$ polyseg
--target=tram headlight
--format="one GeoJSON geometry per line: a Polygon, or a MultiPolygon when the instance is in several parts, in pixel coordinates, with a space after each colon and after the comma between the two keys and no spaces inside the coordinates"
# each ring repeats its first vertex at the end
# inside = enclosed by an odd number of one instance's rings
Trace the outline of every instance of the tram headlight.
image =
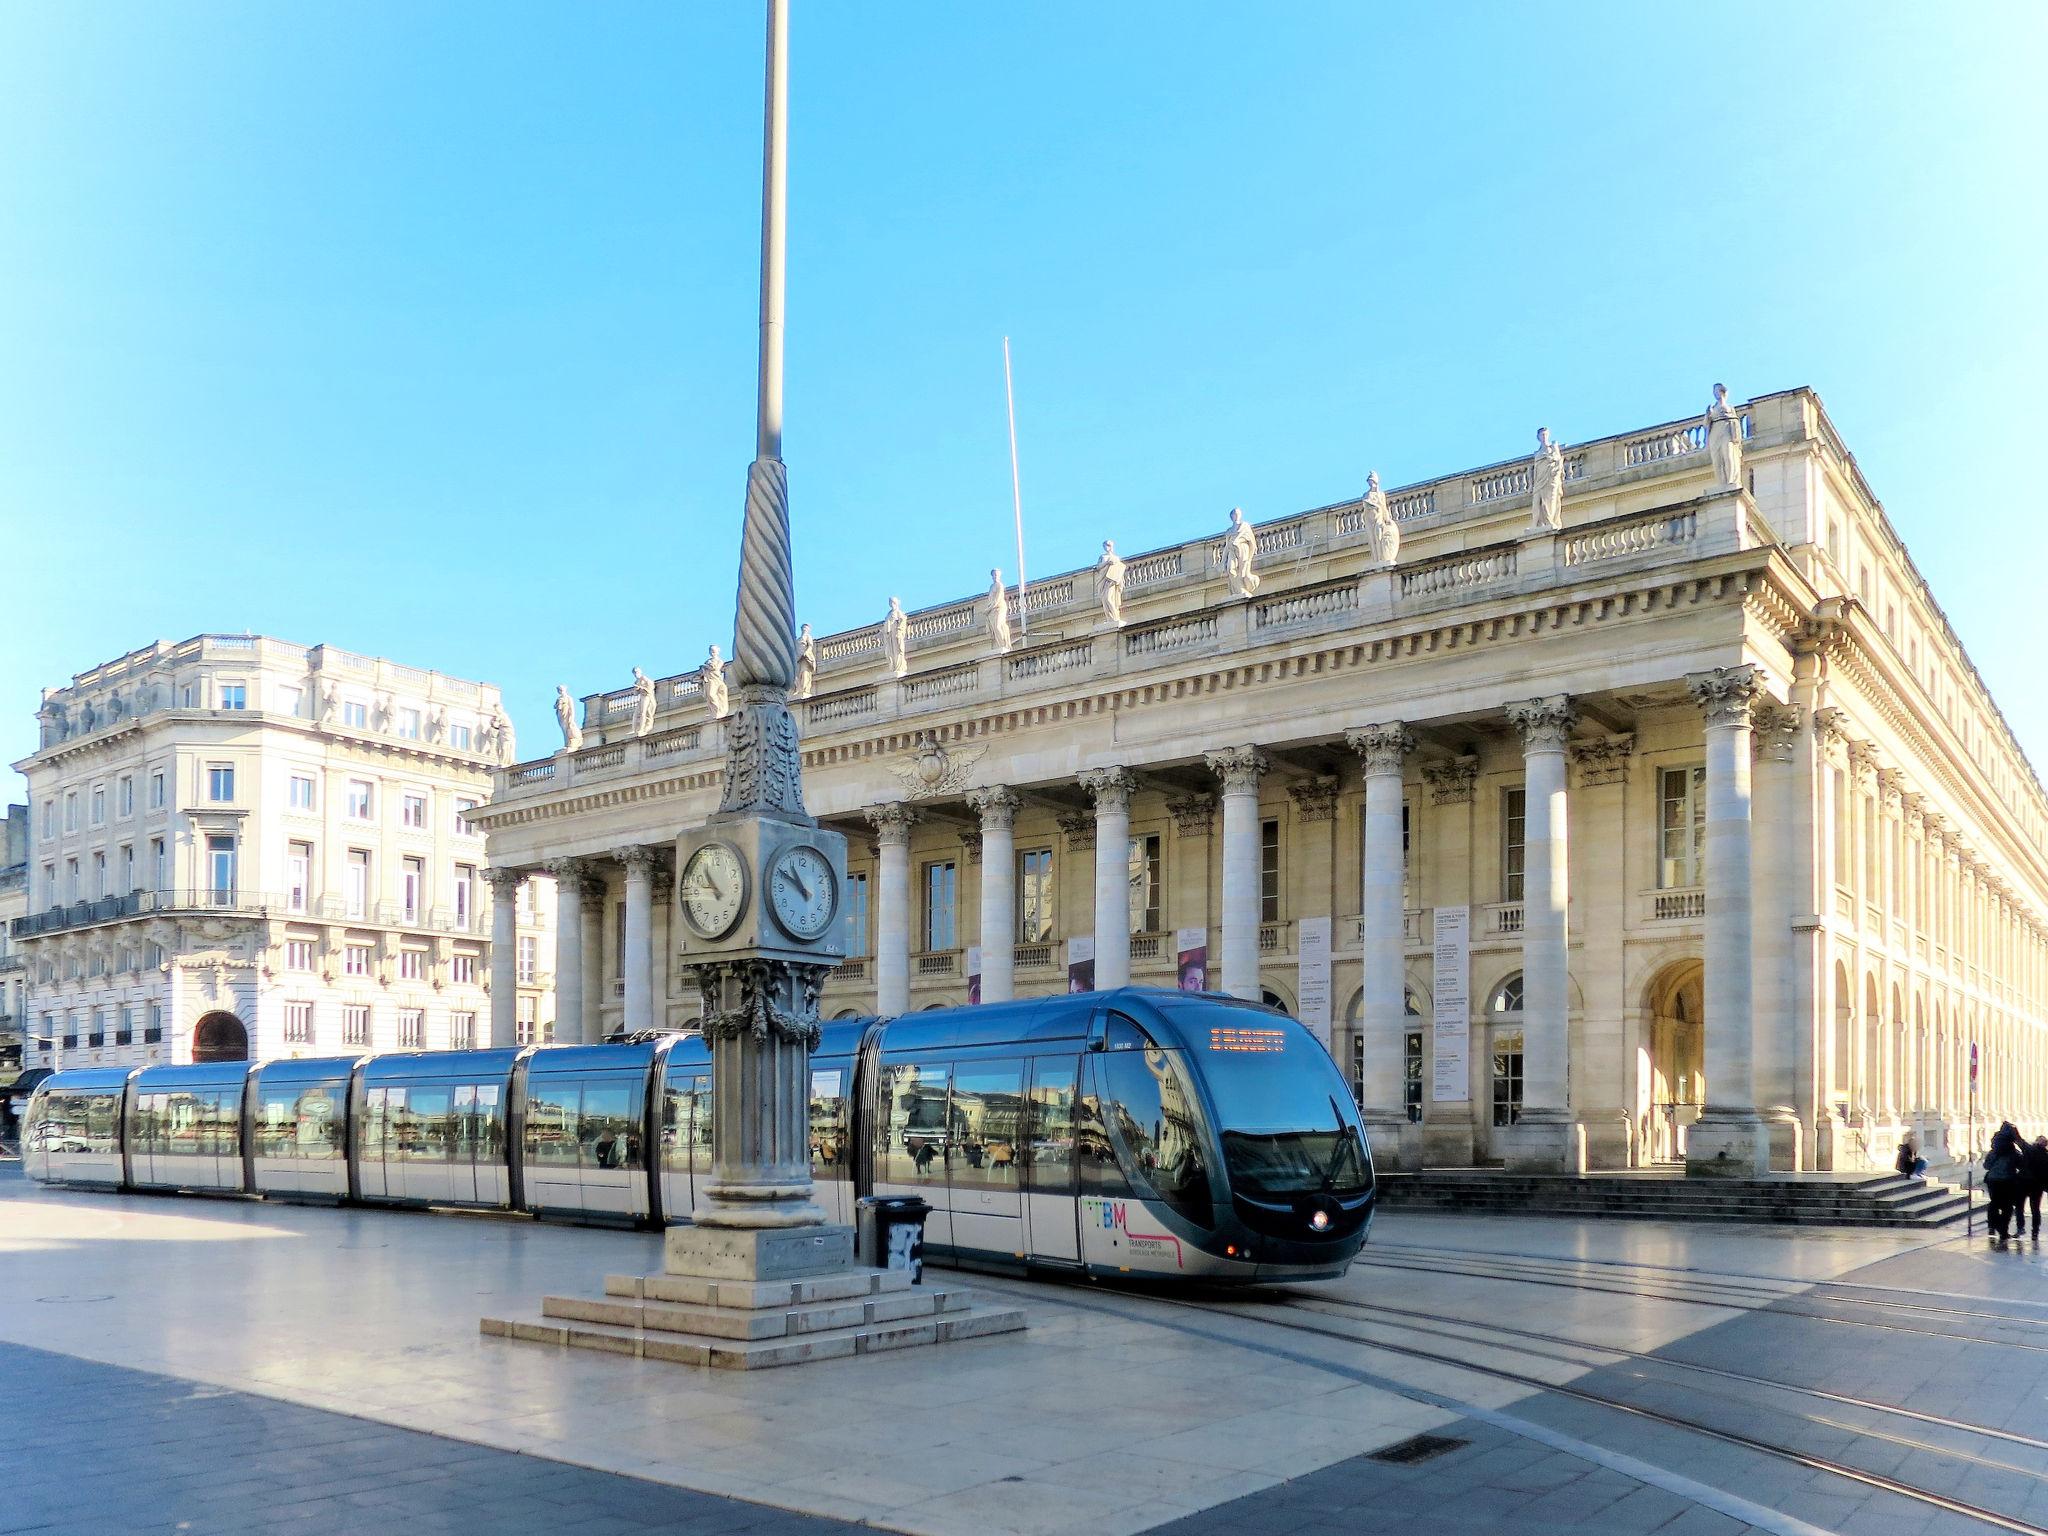
{"type": "Polygon", "coordinates": [[[1318,1232],[1326,1231],[1330,1224],[1330,1219],[1326,1210],[1318,1208],[1310,1215],[1309,1224],[1312,1230],[1318,1232]]]}

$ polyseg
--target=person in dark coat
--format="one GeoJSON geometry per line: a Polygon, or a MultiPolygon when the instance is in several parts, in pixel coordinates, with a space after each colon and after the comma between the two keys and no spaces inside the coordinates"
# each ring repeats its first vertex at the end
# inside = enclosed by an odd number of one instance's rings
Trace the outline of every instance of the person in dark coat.
{"type": "Polygon", "coordinates": [[[2017,1128],[2005,1121],[1994,1135],[1983,1161],[1991,1231],[1997,1241],[2005,1242],[2009,1226],[2016,1220],[2025,1174],[2024,1154],[2017,1128]]]}
{"type": "Polygon", "coordinates": [[[1901,1175],[1914,1178],[1924,1178],[1927,1171],[1927,1161],[1919,1156],[1913,1139],[1909,1134],[1900,1142],[1894,1169],[1901,1175]]]}
{"type": "MultiPolygon", "coordinates": [[[[2031,1213],[2031,1236],[2038,1242],[2041,1230],[2041,1211],[2044,1192],[2048,1192],[2048,1134],[2021,1148],[2024,1176],[2024,1196],[2031,1213]]],[[[2016,1230],[2022,1213],[2016,1205],[2013,1219],[2016,1230]]]]}

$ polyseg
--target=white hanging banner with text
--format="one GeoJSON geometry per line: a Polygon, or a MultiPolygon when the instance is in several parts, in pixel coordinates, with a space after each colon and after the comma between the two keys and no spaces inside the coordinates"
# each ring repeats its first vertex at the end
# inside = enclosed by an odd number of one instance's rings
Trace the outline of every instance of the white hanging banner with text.
{"type": "Polygon", "coordinates": [[[1332,1007],[1331,1002],[1331,959],[1332,919],[1327,916],[1301,918],[1297,923],[1298,985],[1299,998],[1297,1016],[1317,1037],[1327,1050],[1331,1044],[1332,1007]]]}
{"type": "Polygon", "coordinates": [[[1435,907],[1433,917],[1433,1051],[1432,1096],[1437,1102],[1467,1102],[1470,1097],[1469,1047],[1470,1031],[1469,977],[1470,906],[1435,907]]]}

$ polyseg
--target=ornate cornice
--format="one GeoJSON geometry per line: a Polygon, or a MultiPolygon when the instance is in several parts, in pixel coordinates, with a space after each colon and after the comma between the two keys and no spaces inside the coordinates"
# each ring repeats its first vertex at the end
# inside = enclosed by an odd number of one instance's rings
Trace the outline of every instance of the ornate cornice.
{"type": "Polygon", "coordinates": [[[1570,746],[1570,755],[1579,768],[1579,783],[1581,787],[1593,787],[1624,782],[1635,743],[1634,733],[1624,733],[1574,742],[1570,746]]]}
{"type": "Polygon", "coordinates": [[[1521,734],[1526,752],[1547,751],[1563,752],[1577,716],[1569,696],[1559,694],[1508,704],[1505,709],[1506,716],[1521,734]]]}
{"type": "Polygon", "coordinates": [[[1305,824],[1332,821],[1334,817],[1334,808],[1339,786],[1338,781],[1334,776],[1318,776],[1290,784],[1287,791],[1295,804],[1297,822],[1305,824]]]}
{"type": "Polygon", "coordinates": [[[1208,766],[1219,778],[1224,794],[1256,794],[1262,777],[1270,766],[1268,755],[1256,746],[1247,745],[1206,752],[1204,758],[1208,766]]]}
{"type": "Polygon", "coordinates": [[[1364,759],[1364,771],[1368,777],[1402,773],[1405,756],[1414,749],[1415,739],[1402,722],[1383,722],[1345,731],[1345,742],[1364,759]]]}
{"type": "Polygon", "coordinates": [[[1762,680],[1755,666],[1740,665],[1687,674],[1685,680],[1689,695],[1700,706],[1707,728],[1749,728],[1751,721],[1751,710],[1762,688],[1762,680]]]}
{"type": "Polygon", "coordinates": [[[1426,763],[1421,770],[1425,782],[1430,788],[1432,805],[1440,806],[1472,802],[1479,769],[1479,759],[1473,755],[1461,755],[1448,760],[1426,763]]]}
{"type": "Polygon", "coordinates": [[[1078,782],[1094,801],[1098,811],[1128,811],[1130,798],[1137,787],[1136,777],[1127,768],[1110,767],[1087,770],[1078,776],[1078,782]]]}

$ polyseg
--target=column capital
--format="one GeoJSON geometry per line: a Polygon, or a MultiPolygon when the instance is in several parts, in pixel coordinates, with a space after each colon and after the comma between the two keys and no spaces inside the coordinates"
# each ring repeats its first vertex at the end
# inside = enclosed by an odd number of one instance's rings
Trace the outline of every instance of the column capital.
{"type": "Polygon", "coordinates": [[[1174,821],[1176,833],[1182,836],[1206,836],[1212,831],[1215,802],[1214,797],[1205,793],[1196,793],[1167,801],[1167,808],[1174,821]]]}
{"type": "Polygon", "coordinates": [[[1753,751],[1757,759],[1787,764],[1792,761],[1804,720],[1804,709],[1798,704],[1783,704],[1767,698],[1756,703],[1752,709],[1753,751]]]}
{"type": "Polygon", "coordinates": [[[1078,775],[1078,782],[1094,801],[1098,812],[1128,811],[1130,797],[1137,787],[1136,777],[1125,767],[1107,767],[1087,770],[1078,775]]]}
{"type": "Polygon", "coordinates": [[[1224,793],[1256,793],[1260,779],[1270,766],[1268,755],[1254,746],[1247,745],[1205,752],[1204,756],[1206,764],[1221,780],[1224,793]]]}
{"type": "Polygon", "coordinates": [[[982,836],[978,831],[963,827],[958,833],[963,859],[968,865],[979,865],[982,861],[982,836]]]}
{"type": "Polygon", "coordinates": [[[1332,821],[1334,817],[1334,806],[1339,786],[1337,778],[1331,775],[1319,775],[1289,784],[1287,792],[1295,804],[1297,821],[1306,824],[1332,821]]]}
{"type": "Polygon", "coordinates": [[[1702,710],[1708,727],[1749,727],[1751,707],[1762,690],[1762,680],[1756,668],[1746,664],[1737,666],[1714,668],[1707,671],[1687,674],[1685,681],[1689,694],[1702,710]]]}
{"type": "Polygon", "coordinates": [[[1563,751],[1577,717],[1569,695],[1559,694],[1510,703],[1504,708],[1509,721],[1521,732],[1526,752],[1563,751]]]}
{"type": "Polygon", "coordinates": [[[1900,810],[1904,793],[1905,778],[1897,769],[1880,768],[1876,774],[1881,807],[1887,814],[1895,814],[1900,810]]]}
{"type": "Polygon", "coordinates": [[[576,901],[601,897],[604,884],[593,867],[592,861],[584,858],[561,858],[544,862],[542,869],[555,880],[558,894],[576,901]]]}
{"type": "Polygon", "coordinates": [[[866,808],[862,813],[877,833],[877,841],[884,846],[907,846],[912,828],[923,820],[923,811],[903,802],[891,802],[866,808]]]}
{"type": "Polygon", "coordinates": [[[1813,727],[1825,750],[1846,747],[1848,740],[1846,725],[1846,713],[1842,709],[1830,706],[1814,709],[1813,714],[1813,727]]]}
{"type": "Polygon", "coordinates": [[[1415,739],[1401,722],[1384,722],[1349,730],[1345,734],[1345,742],[1363,758],[1367,775],[1401,773],[1405,756],[1414,749],[1415,739]]]}
{"type": "Polygon", "coordinates": [[[514,898],[519,888],[528,879],[528,872],[520,869],[494,867],[483,870],[483,877],[500,899],[509,900],[514,898]]]}
{"type": "Polygon", "coordinates": [[[1475,755],[1461,755],[1449,760],[1425,763],[1421,771],[1425,782],[1430,788],[1432,804],[1439,806],[1468,803],[1473,799],[1480,762],[1475,755]]]}
{"type": "Polygon", "coordinates": [[[1632,732],[1612,735],[1575,742],[1570,745],[1570,757],[1579,765],[1579,781],[1582,788],[1624,782],[1636,739],[1632,732]]]}
{"type": "Polygon", "coordinates": [[[651,878],[658,850],[650,845],[626,845],[612,850],[611,857],[625,868],[629,879],[636,874],[645,874],[651,878]]]}
{"type": "Polygon", "coordinates": [[[1004,830],[1013,826],[1015,814],[1020,805],[1020,797],[1006,785],[969,789],[965,797],[968,805],[978,816],[984,829],[1004,830]]]}
{"type": "Polygon", "coordinates": [[[1066,848],[1070,851],[1093,849],[1096,839],[1095,819],[1086,812],[1067,812],[1057,815],[1057,824],[1064,837],[1066,848]]]}

